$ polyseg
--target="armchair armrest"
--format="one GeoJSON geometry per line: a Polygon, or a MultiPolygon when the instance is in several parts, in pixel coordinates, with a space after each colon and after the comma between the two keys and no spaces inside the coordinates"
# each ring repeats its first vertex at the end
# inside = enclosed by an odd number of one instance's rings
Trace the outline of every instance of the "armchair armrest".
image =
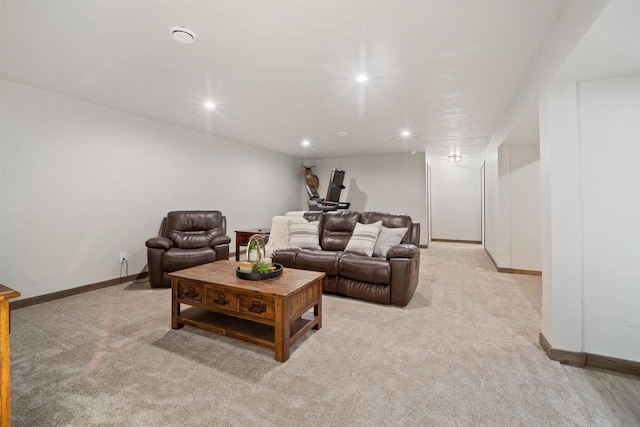
{"type": "Polygon", "coordinates": [[[173,245],[173,242],[169,239],[165,237],[155,237],[146,241],[146,246],[149,248],[162,249],[166,250],[170,249],[173,245]]]}
{"type": "Polygon", "coordinates": [[[391,247],[387,253],[387,259],[396,258],[414,258],[420,254],[419,248],[412,244],[401,244],[391,247]]]}
{"type": "Polygon", "coordinates": [[[225,235],[218,235],[214,236],[210,243],[210,247],[213,248],[218,245],[225,244],[229,244],[231,241],[230,237],[229,237],[225,235]]]}

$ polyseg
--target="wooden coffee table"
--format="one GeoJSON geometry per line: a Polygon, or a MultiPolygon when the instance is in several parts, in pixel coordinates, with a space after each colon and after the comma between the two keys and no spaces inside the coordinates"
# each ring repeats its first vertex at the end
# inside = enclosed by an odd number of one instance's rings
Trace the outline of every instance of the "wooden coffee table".
{"type": "Polygon", "coordinates": [[[322,325],[322,280],[326,273],[285,268],[282,275],[276,278],[259,281],[244,280],[236,277],[237,262],[224,260],[170,273],[172,288],[172,329],[178,329],[187,324],[216,333],[239,339],[274,349],[276,361],[284,362],[289,359],[291,345],[303,336],[311,328],[320,329],[322,325]],[[302,317],[313,308],[313,315],[302,317]],[[181,304],[191,306],[181,311],[181,304]]]}

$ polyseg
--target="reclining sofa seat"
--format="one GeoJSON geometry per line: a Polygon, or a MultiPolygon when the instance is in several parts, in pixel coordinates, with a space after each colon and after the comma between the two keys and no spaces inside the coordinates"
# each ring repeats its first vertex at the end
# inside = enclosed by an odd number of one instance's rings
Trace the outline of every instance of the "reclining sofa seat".
{"type": "Polygon", "coordinates": [[[220,260],[227,260],[229,256],[229,244],[231,240],[226,234],[226,217],[222,215],[220,211],[174,211],[168,213],[162,224],[160,236],[149,239],[146,243],[150,283],[150,287],[171,287],[170,280],[167,275],[168,273],[220,260]]]}
{"type": "Polygon", "coordinates": [[[320,245],[322,250],[296,249],[279,250],[273,256],[273,261],[281,264],[285,267],[326,272],[326,276],[323,280],[323,291],[379,303],[406,306],[412,298],[418,283],[420,256],[419,245],[420,223],[413,223],[408,215],[378,212],[331,211],[327,212],[309,211],[303,217],[309,221],[319,221],[320,245]],[[362,255],[344,252],[355,227],[356,223],[371,224],[381,220],[383,226],[390,228],[407,227],[408,229],[400,244],[390,249],[386,257],[367,257],[362,255]]]}

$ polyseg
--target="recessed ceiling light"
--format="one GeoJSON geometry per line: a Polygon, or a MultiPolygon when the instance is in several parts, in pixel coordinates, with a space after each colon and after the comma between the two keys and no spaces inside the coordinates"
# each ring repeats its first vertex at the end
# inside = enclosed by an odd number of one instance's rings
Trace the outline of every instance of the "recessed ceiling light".
{"type": "Polygon", "coordinates": [[[310,145],[310,141],[305,139],[306,140],[304,140],[301,142],[302,146],[307,147],[310,145]]]}
{"type": "Polygon", "coordinates": [[[336,135],[340,137],[343,137],[348,135],[348,132],[344,131],[338,131],[336,135]]]}
{"type": "Polygon", "coordinates": [[[205,101],[204,106],[208,109],[214,109],[215,107],[215,103],[214,103],[210,101],[206,102],[205,101]]]}
{"type": "Polygon", "coordinates": [[[411,135],[411,132],[407,130],[401,132],[402,136],[407,137],[411,135]]]}
{"type": "Polygon", "coordinates": [[[196,34],[191,30],[185,27],[181,26],[177,26],[170,28],[170,34],[173,39],[178,42],[185,44],[193,44],[196,40],[196,34]]]}
{"type": "Polygon", "coordinates": [[[361,74],[357,76],[356,79],[358,82],[366,82],[368,80],[368,76],[363,74],[361,74]]]}

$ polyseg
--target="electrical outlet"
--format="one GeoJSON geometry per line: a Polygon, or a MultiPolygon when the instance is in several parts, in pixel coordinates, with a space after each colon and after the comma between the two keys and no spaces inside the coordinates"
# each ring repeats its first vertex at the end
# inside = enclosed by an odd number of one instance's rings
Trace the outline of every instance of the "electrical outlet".
{"type": "Polygon", "coordinates": [[[121,252],[120,255],[119,259],[119,263],[122,263],[124,261],[128,261],[127,256],[127,252],[121,252]]]}

